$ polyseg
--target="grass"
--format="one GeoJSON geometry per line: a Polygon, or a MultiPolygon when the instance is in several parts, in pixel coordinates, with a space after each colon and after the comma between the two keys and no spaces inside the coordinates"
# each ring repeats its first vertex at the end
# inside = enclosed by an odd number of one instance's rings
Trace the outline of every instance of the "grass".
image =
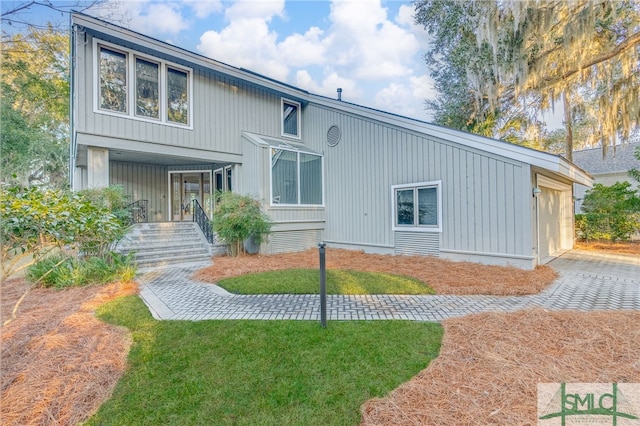
{"type": "MultiPolygon", "coordinates": [[[[347,270],[327,270],[326,275],[327,294],[344,294],[351,295],[374,294],[435,294],[434,290],[423,282],[410,277],[374,272],[363,272],[347,270]]],[[[291,269],[250,274],[220,280],[218,285],[230,292],[238,294],[319,294],[319,271],[315,269],[291,269]]]]}
{"type": "Polygon", "coordinates": [[[153,424],[173,425],[224,424],[245,425],[357,425],[360,419],[359,405],[373,397],[381,397],[425,368],[438,354],[443,331],[439,324],[402,321],[330,322],[325,330],[317,322],[301,321],[154,321],[138,296],[128,296],[103,305],[98,312],[101,319],[130,329],[134,338],[128,361],[129,367],[112,396],[89,421],[89,425],[153,424]]]}

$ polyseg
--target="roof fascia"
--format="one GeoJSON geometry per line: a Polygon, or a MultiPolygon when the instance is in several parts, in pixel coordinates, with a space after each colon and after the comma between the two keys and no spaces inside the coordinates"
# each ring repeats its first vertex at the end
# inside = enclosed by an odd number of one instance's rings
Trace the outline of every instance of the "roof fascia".
{"type": "Polygon", "coordinates": [[[320,96],[318,95],[308,94],[314,103],[346,112],[354,113],[371,119],[456,143],[465,146],[487,152],[552,171],[560,174],[577,183],[592,186],[593,178],[586,172],[564,158],[560,156],[524,147],[495,139],[488,138],[398,115],[320,96]]]}
{"type": "Polygon", "coordinates": [[[72,25],[78,25],[98,33],[102,33],[115,39],[120,39],[129,43],[167,55],[174,57],[203,68],[227,75],[233,78],[247,82],[279,93],[292,99],[306,104],[308,91],[294,87],[243,69],[234,67],[161,41],[157,40],[136,32],[81,13],[72,13],[72,25]]]}

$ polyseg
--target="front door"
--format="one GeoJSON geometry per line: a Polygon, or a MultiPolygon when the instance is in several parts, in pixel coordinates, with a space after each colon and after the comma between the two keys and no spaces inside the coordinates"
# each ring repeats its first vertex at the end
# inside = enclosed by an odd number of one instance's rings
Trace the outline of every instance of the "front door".
{"type": "Polygon", "coordinates": [[[194,199],[200,204],[210,218],[210,196],[211,192],[210,185],[210,172],[185,173],[171,173],[171,216],[173,221],[192,221],[193,217],[194,199]]]}

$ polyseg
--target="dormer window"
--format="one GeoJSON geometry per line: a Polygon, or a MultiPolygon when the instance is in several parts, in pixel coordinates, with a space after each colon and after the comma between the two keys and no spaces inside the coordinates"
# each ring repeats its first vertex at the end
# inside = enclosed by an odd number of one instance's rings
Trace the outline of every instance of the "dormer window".
{"type": "Polygon", "coordinates": [[[300,132],[301,125],[300,110],[300,103],[293,101],[282,99],[282,135],[299,139],[301,137],[300,132]]]}

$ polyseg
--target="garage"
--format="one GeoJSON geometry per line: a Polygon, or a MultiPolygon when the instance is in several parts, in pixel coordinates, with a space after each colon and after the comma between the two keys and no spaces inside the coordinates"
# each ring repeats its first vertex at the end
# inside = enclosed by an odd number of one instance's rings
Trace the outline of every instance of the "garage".
{"type": "Polygon", "coordinates": [[[538,245],[539,263],[546,263],[563,252],[572,248],[573,244],[573,232],[572,189],[571,185],[542,175],[537,175],[537,184],[538,191],[537,199],[538,245]]]}

